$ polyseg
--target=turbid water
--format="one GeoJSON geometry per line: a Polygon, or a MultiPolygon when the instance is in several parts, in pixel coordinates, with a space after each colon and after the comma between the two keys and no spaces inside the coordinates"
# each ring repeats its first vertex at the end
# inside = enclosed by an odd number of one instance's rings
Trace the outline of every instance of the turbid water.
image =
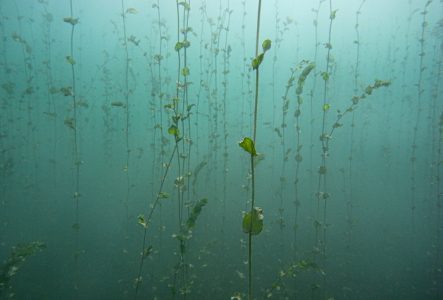
{"type": "Polygon", "coordinates": [[[325,299],[443,299],[443,228],[442,209],[443,187],[443,1],[414,0],[315,0],[311,1],[147,0],[0,0],[0,263],[0,299],[325,299]]]}

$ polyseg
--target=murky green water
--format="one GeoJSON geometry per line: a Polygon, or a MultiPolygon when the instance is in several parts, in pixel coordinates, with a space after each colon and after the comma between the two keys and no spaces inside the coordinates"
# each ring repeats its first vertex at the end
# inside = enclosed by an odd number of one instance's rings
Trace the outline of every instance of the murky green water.
{"type": "Polygon", "coordinates": [[[4,0],[0,2],[0,154],[0,298],[11,299],[443,299],[443,221],[442,217],[443,125],[443,1],[319,0],[312,1],[262,0],[259,14],[259,1],[85,0],[4,0]]]}

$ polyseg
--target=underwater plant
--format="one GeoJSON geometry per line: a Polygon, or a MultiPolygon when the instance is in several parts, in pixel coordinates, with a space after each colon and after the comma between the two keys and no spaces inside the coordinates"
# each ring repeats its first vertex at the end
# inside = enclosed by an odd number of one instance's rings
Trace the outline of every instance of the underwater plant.
{"type": "Polygon", "coordinates": [[[0,299],[3,299],[4,296],[6,300],[15,297],[10,282],[20,269],[21,265],[25,262],[27,258],[41,251],[46,248],[46,245],[41,242],[37,241],[23,244],[19,244],[13,247],[11,252],[9,256],[3,263],[0,267],[0,299]]]}
{"type": "Polygon", "coordinates": [[[277,279],[272,283],[270,287],[265,289],[264,299],[270,299],[274,298],[281,299],[289,299],[291,294],[289,293],[288,284],[289,286],[293,285],[285,283],[290,279],[294,280],[302,274],[299,273],[313,271],[319,273],[325,273],[315,262],[304,259],[297,261],[296,263],[292,262],[280,269],[277,276],[277,279]]]}
{"type": "Polygon", "coordinates": [[[410,225],[411,153],[411,143],[416,114],[422,13],[425,2],[407,1],[402,10],[389,10],[390,19],[372,1],[358,0],[350,4],[324,0],[301,3],[285,0],[270,2],[221,0],[217,1],[114,1],[102,13],[99,6],[72,1],[75,10],[70,13],[67,0],[62,11],[49,0],[39,0],[29,7],[18,1],[0,3],[0,95],[0,235],[4,240],[49,235],[58,246],[45,276],[34,282],[25,281],[27,264],[10,282],[19,298],[56,298],[61,295],[74,298],[122,298],[155,299],[324,299],[392,299],[403,296],[438,295],[442,260],[441,200],[442,144],[441,87],[441,36],[434,37],[430,29],[439,18],[437,0],[427,8],[422,71],[422,110],[417,135],[415,236],[403,228],[410,225]],[[395,254],[399,252],[415,255],[415,264],[395,254]],[[58,278],[62,265],[67,262],[71,273],[58,278]],[[55,223],[70,222],[58,235],[55,223]],[[384,270],[383,280],[378,280],[380,267],[384,270]],[[416,11],[409,20],[408,7],[416,11]],[[423,279],[408,287],[419,275],[423,279]],[[403,38],[410,24],[409,38],[403,38]],[[91,106],[83,111],[86,99],[91,106]],[[373,277],[373,285],[365,284],[373,277]]]}
{"type": "Polygon", "coordinates": [[[125,125],[125,143],[126,149],[125,162],[125,166],[122,168],[126,175],[126,193],[124,203],[126,214],[126,235],[128,235],[129,217],[129,203],[131,186],[130,177],[130,155],[131,151],[130,146],[130,120],[129,85],[129,59],[128,43],[129,39],[127,35],[126,21],[127,15],[131,13],[131,8],[125,9],[125,1],[121,0],[121,13],[123,29],[123,37],[124,59],[124,86],[123,91],[124,95],[125,125]]]}
{"type": "MultiPolygon", "coordinates": [[[[52,32],[51,30],[54,19],[53,15],[49,11],[47,2],[42,2],[42,5],[44,5],[44,13],[42,16],[44,22],[45,28],[44,40],[43,43],[45,44],[46,64],[45,62],[46,69],[45,69],[47,93],[47,108],[45,113],[52,123],[53,132],[52,133],[52,143],[53,141],[52,150],[52,174],[56,174],[57,170],[57,140],[58,128],[57,124],[58,120],[57,107],[54,95],[51,91],[51,89],[54,85],[53,71],[52,64],[52,32]]],[[[53,180],[54,190],[58,189],[57,188],[57,176],[53,176],[53,180]]]]}
{"type": "Polygon", "coordinates": [[[255,95],[254,108],[253,131],[253,138],[245,137],[238,145],[250,155],[251,189],[251,201],[250,210],[244,214],[242,223],[243,231],[248,234],[248,299],[253,300],[252,277],[253,277],[252,270],[252,236],[260,233],[263,228],[263,220],[264,216],[261,208],[255,206],[255,165],[254,160],[257,155],[256,148],[255,148],[257,132],[257,117],[259,94],[259,70],[264,58],[265,54],[271,47],[271,42],[269,39],[263,40],[262,47],[263,52],[259,53],[260,16],[261,14],[261,0],[259,0],[258,3],[257,24],[256,31],[256,39],[255,56],[252,60],[251,65],[253,70],[255,70],[255,95]]]}
{"type": "Polygon", "coordinates": [[[242,81],[241,84],[242,85],[241,92],[241,100],[242,105],[241,112],[241,132],[242,134],[251,126],[253,113],[247,113],[252,111],[252,101],[249,100],[253,98],[253,94],[250,71],[249,73],[248,71],[250,67],[250,62],[247,56],[246,45],[246,35],[245,31],[246,27],[246,19],[247,13],[246,4],[246,0],[241,1],[242,7],[242,11],[241,34],[241,41],[240,41],[242,48],[242,57],[243,66],[241,74],[242,81]],[[248,105],[249,109],[244,108],[248,105]]]}
{"type": "MultiPolygon", "coordinates": [[[[165,182],[168,174],[171,167],[172,162],[177,152],[178,145],[176,142],[175,145],[167,163],[164,164],[165,169],[162,177],[161,178],[159,189],[155,199],[151,205],[149,205],[150,209],[148,214],[146,217],[142,214],[137,217],[138,224],[142,226],[143,232],[142,249],[140,253],[140,260],[138,266],[137,276],[134,280],[135,294],[135,299],[137,299],[138,294],[140,286],[143,281],[142,273],[145,259],[152,253],[153,247],[152,245],[147,246],[148,244],[148,239],[147,232],[151,224],[153,215],[158,206],[161,199],[169,198],[169,195],[163,191],[165,182]]],[[[178,135],[177,131],[170,130],[170,134],[173,135],[176,140],[178,139],[178,135]]]]}
{"type": "Polygon", "coordinates": [[[75,189],[73,195],[75,206],[75,217],[73,225],[71,227],[75,233],[75,251],[74,255],[75,265],[75,282],[76,290],[78,290],[78,259],[81,252],[80,250],[79,241],[80,224],[79,220],[80,216],[80,166],[82,164],[79,151],[79,136],[78,115],[76,81],[76,67],[74,48],[74,38],[75,28],[79,21],[79,18],[74,18],[73,0],[69,0],[70,10],[70,16],[63,19],[64,23],[70,24],[71,29],[70,34],[70,50],[69,55],[65,57],[67,62],[70,66],[71,80],[71,85],[70,90],[72,91],[70,95],[71,99],[73,113],[72,117],[65,119],[65,124],[72,130],[74,135],[73,150],[73,154],[75,173],[75,189]]]}
{"type": "MultiPolygon", "coordinates": [[[[185,210],[185,203],[190,202],[190,182],[189,177],[191,173],[190,165],[191,161],[191,147],[192,145],[190,119],[191,111],[193,106],[189,104],[188,91],[188,81],[191,72],[188,63],[187,51],[191,45],[188,34],[193,31],[189,26],[189,20],[191,7],[189,1],[180,1],[176,0],[177,24],[177,41],[175,45],[175,49],[177,54],[177,82],[175,98],[176,103],[173,110],[172,123],[168,130],[169,134],[173,133],[177,147],[177,153],[178,173],[175,181],[175,185],[177,189],[178,203],[178,225],[182,228],[184,220],[185,210]],[[180,17],[180,9],[183,11],[180,17]]],[[[188,280],[188,266],[185,262],[185,255],[186,239],[179,239],[179,261],[174,269],[174,275],[172,291],[174,297],[177,290],[184,296],[191,292],[191,288],[192,282],[188,280]]]]}
{"type": "MultiPolygon", "coordinates": [[[[436,179],[437,193],[437,199],[436,203],[437,209],[437,227],[436,234],[437,236],[436,241],[436,245],[435,266],[438,266],[441,261],[443,257],[442,253],[442,245],[441,247],[442,239],[442,233],[441,229],[442,225],[442,221],[443,189],[441,183],[441,179],[443,175],[443,110],[440,115],[439,124],[438,128],[439,128],[438,142],[437,151],[437,162],[438,160],[437,169],[436,179]]],[[[440,282],[443,276],[441,270],[435,269],[434,274],[436,281],[434,282],[440,282]]],[[[441,296],[441,291],[439,288],[438,296],[441,296]]]]}
{"type": "MultiPolygon", "coordinates": [[[[221,49],[223,56],[222,83],[222,106],[223,114],[222,118],[223,128],[223,151],[222,155],[223,159],[223,167],[222,165],[223,177],[222,202],[222,212],[221,216],[222,220],[221,231],[221,243],[222,247],[221,251],[222,255],[221,257],[224,262],[228,251],[226,245],[226,231],[225,233],[227,215],[226,212],[226,204],[228,197],[228,189],[229,185],[228,182],[229,162],[228,137],[229,133],[228,128],[229,121],[228,120],[228,106],[229,100],[228,96],[229,90],[230,59],[232,53],[232,49],[229,43],[229,37],[231,18],[233,11],[230,9],[228,0],[228,6],[223,11],[223,16],[222,20],[226,20],[225,24],[221,24],[224,34],[224,42],[223,49],[221,49]]],[[[228,272],[222,272],[225,274],[228,272]]]]}
{"type": "MultiPolygon", "coordinates": [[[[288,97],[289,89],[295,79],[295,70],[291,68],[291,74],[285,90],[285,94],[282,99],[282,120],[280,124],[276,124],[278,114],[278,110],[276,109],[276,87],[279,80],[278,76],[280,72],[277,72],[277,63],[280,49],[286,33],[290,30],[290,26],[296,26],[296,22],[289,16],[282,22],[279,11],[280,2],[276,1],[274,4],[275,14],[275,32],[273,49],[272,68],[272,81],[270,84],[272,87],[272,105],[273,109],[272,120],[272,125],[273,131],[277,134],[276,138],[280,140],[282,157],[282,166],[280,169],[280,178],[278,186],[275,188],[275,192],[279,199],[278,213],[279,217],[277,223],[281,232],[279,246],[280,256],[283,256],[286,248],[286,240],[284,237],[284,229],[286,228],[286,224],[284,215],[285,209],[284,210],[287,189],[286,172],[286,163],[289,159],[289,155],[293,149],[286,149],[286,128],[287,130],[286,118],[289,107],[289,101],[288,97]]],[[[272,147],[272,158],[275,159],[277,147],[272,147]]],[[[298,57],[299,45],[297,42],[296,57],[298,57]]],[[[272,168],[272,177],[276,176],[274,168],[272,168]]],[[[297,34],[297,41],[299,37],[297,34]]]]}
{"type": "Polygon", "coordinates": [[[167,138],[164,135],[164,111],[162,103],[168,96],[163,89],[165,79],[163,67],[163,62],[165,59],[165,55],[163,47],[163,44],[168,41],[167,30],[166,25],[162,19],[161,16],[160,0],[151,6],[157,11],[157,22],[156,22],[158,33],[158,49],[153,58],[153,64],[157,66],[157,76],[151,80],[156,83],[153,89],[152,94],[155,99],[152,110],[154,111],[153,119],[154,119],[153,145],[152,166],[153,164],[152,172],[152,176],[156,177],[156,166],[158,161],[164,161],[164,157],[166,152],[165,147],[167,138]],[[157,135],[158,131],[160,136],[159,141],[160,146],[159,157],[157,157],[157,149],[156,151],[158,140],[157,135]],[[158,103],[160,109],[156,108],[158,103]]]}
{"type": "MultiPolygon", "coordinates": [[[[277,193],[280,199],[279,216],[278,224],[281,230],[286,226],[283,214],[284,210],[283,204],[283,200],[285,196],[284,193],[286,186],[286,177],[284,176],[286,167],[286,163],[289,159],[289,155],[292,150],[292,148],[286,149],[286,145],[285,141],[287,124],[286,120],[289,109],[290,100],[289,97],[289,91],[294,85],[296,77],[295,75],[296,71],[296,68],[291,68],[290,72],[290,76],[285,87],[285,91],[282,97],[282,119],[281,123],[280,128],[274,128],[274,130],[281,139],[282,151],[282,165],[280,177],[280,189],[277,193]]],[[[283,243],[281,243],[281,247],[283,247],[283,243]]]]}
{"type": "Polygon", "coordinates": [[[294,252],[293,259],[296,260],[297,258],[297,242],[298,222],[300,202],[299,195],[299,187],[300,179],[299,175],[300,171],[300,166],[303,160],[302,151],[303,146],[301,142],[301,124],[300,117],[302,112],[301,107],[304,101],[302,95],[306,79],[315,67],[314,63],[306,61],[302,61],[299,67],[303,68],[298,78],[295,94],[296,94],[296,108],[294,112],[294,116],[296,120],[295,124],[296,136],[296,143],[295,158],[296,166],[295,170],[294,189],[294,200],[293,202],[295,206],[294,225],[294,252]],[[307,65],[304,67],[302,66],[307,65]]]}
{"type": "MultiPolygon", "coordinates": [[[[330,101],[328,98],[328,89],[331,73],[331,54],[332,46],[331,42],[332,36],[332,24],[336,17],[337,10],[332,10],[332,0],[329,0],[329,17],[328,38],[324,46],[326,50],[326,70],[320,73],[323,80],[322,107],[321,136],[320,134],[321,148],[321,163],[318,169],[318,177],[316,194],[316,204],[317,204],[314,222],[315,236],[315,244],[313,248],[314,262],[318,262],[316,260],[317,255],[320,253],[324,261],[326,258],[326,233],[327,227],[326,223],[327,213],[327,201],[329,194],[327,190],[327,161],[329,149],[325,138],[326,132],[327,115],[330,108],[330,101]],[[322,232],[322,236],[320,238],[320,232],[322,232]],[[322,201],[323,203],[323,207],[321,207],[322,201]]],[[[326,276],[322,276],[323,284],[326,285],[326,276]]],[[[326,291],[323,289],[323,297],[326,297],[326,291]]],[[[317,289],[312,289],[313,293],[317,289]]],[[[311,285],[316,287],[316,284],[311,285]]]]}
{"type": "Polygon", "coordinates": [[[417,143],[417,139],[418,131],[420,123],[422,107],[423,105],[422,96],[424,92],[423,83],[423,75],[426,69],[424,66],[425,48],[425,37],[426,29],[428,25],[426,18],[428,12],[428,8],[432,1],[433,0],[428,0],[425,5],[423,11],[421,12],[422,16],[421,29],[421,35],[419,40],[420,46],[418,70],[419,70],[418,78],[418,82],[416,83],[417,91],[417,108],[416,113],[415,124],[412,130],[413,134],[412,135],[411,154],[410,158],[411,166],[411,182],[410,186],[411,190],[410,206],[411,210],[411,221],[412,231],[415,232],[415,220],[416,198],[416,191],[417,187],[416,184],[417,162],[416,164],[417,158],[416,151],[418,146],[417,143]]]}
{"type": "MultiPolygon", "coordinates": [[[[187,50],[191,45],[189,34],[193,32],[189,24],[190,1],[176,1],[177,18],[177,40],[174,46],[177,57],[177,66],[175,94],[168,103],[162,106],[170,115],[170,124],[167,131],[174,141],[174,147],[167,163],[164,164],[164,171],[156,197],[150,207],[147,217],[139,214],[138,223],[144,228],[142,248],[137,276],[134,282],[135,286],[135,297],[137,297],[142,280],[142,272],[144,260],[153,252],[153,246],[147,246],[148,242],[147,231],[150,226],[154,212],[159,205],[161,199],[169,198],[169,194],[163,191],[166,178],[171,168],[173,160],[177,159],[176,169],[178,173],[174,182],[177,197],[179,233],[172,236],[179,242],[178,262],[174,265],[172,283],[168,285],[174,298],[177,294],[185,299],[190,292],[194,281],[190,279],[190,264],[186,263],[186,253],[187,244],[192,236],[192,230],[203,207],[207,204],[207,200],[191,201],[191,182],[190,178],[193,174],[191,170],[191,149],[192,143],[190,118],[194,104],[190,104],[188,94],[189,77],[191,76],[191,71],[188,63],[187,50]]],[[[195,177],[206,164],[202,163],[196,167],[195,177]]],[[[195,186],[195,180],[192,185],[195,186]]]]}
{"type": "MultiPolygon", "coordinates": [[[[353,200],[354,196],[353,192],[354,188],[353,179],[353,159],[354,145],[355,117],[355,113],[356,112],[352,111],[352,117],[351,124],[349,149],[348,162],[348,177],[349,177],[347,198],[346,205],[346,215],[348,227],[347,236],[347,248],[349,248],[352,242],[352,238],[353,224],[354,221],[353,216],[353,200]]],[[[362,0],[355,14],[356,21],[355,22],[355,29],[356,37],[354,43],[356,46],[356,54],[354,72],[354,94],[357,94],[358,90],[359,83],[360,52],[361,42],[360,40],[359,19],[363,5],[365,4],[366,0],[362,0]]]]}

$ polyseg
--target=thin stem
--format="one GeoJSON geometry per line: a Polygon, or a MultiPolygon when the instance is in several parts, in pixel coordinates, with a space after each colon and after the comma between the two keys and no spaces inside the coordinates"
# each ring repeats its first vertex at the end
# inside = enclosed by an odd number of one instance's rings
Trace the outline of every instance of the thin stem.
{"type": "Polygon", "coordinates": [[[126,156],[126,163],[125,167],[126,179],[126,195],[124,204],[126,213],[126,235],[128,235],[129,217],[129,208],[130,186],[129,166],[130,158],[129,135],[130,114],[129,113],[129,81],[128,77],[129,71],[129,55],[127,41],[126,18],[126,13],[125,9],[124,0],[121,0],[121,11],[123,27],[123,36],[124,40],[123,42],[125,54],[124,88],[125,108],[125,115],[126,119],[125,130],[126,156]]]}
{"type": "MultiPolygon", "coordinates": [[[[248,234],[248,283],[249,283],[248,287],[249,295],[248,299],[251,300],[253,299],[252,281],[252,220],[251,222],[251,227],[248,234]]],[[[255,99],[254,106],[253,141],[256,146],[257,121],[257,116],[259,93],[258,95],[259,83],[259,69],[257,66],[256,71],[255,99]]],[[[251,167],[252,187],[251,206],[250,213],[252,217],[255,202],[255,174],[254,161],[254,157],[251,153],[251,167]]],[[[256,46],[255,57],[258,57],[259,45],[260,19],[261,9],[261,0],[259,0],[258,5],[257,21],[256,40],[256,46]]]]}
{"type": "Polygon", "coordinates": [[[144,253],[146,248],[147,238],[147,231],[151,223],[152,218],[153,214],[157,207],[162,196],[163,187],[169,171],[173,159],[178,149],[177,142],[169,159],[163,176],[161,180],[159,189],[154,202],[152,205],[150,210],[146,219],[146,224],[144,227],[143,237],[142,250],[140,256],[139,268],[135,282],[135,294],[134,299],[137,299],[138,292],[142,282],[142,275],[141,277],[145,257],[144,253]]]}
{"type": "MultiPolygon", "coordinates": [[[[74,194],[75,210],[75,219],[74,223],[75,237],[75,282],[76,290],[78,290],[78,265],[79,243],[79,231],[80,227],[79,220],[79,209],[80,187],[79,179],[80,177],[80,161],[78,147],[78,133],[77,112],[76,97],[77,93],[76,88],[76,73],[74,59],[74,34],[75,24],[71,24],[70,45],[71,72],[72,88],[72,97],[71,97],[73,109],[73,124],[72,128],[74,132],[74,149],[75,181],[75,190],[74,194]]],[[[70,15],[73,20],[73,2],[74,1],[70,0],[70,15]]]]}

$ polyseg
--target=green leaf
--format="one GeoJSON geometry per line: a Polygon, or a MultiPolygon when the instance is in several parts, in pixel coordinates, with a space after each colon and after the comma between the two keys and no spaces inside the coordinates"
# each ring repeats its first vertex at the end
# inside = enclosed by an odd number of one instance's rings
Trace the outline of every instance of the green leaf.
{"type": "Polygon", "coordinates": [[[328,81],[329,79],[329,73],[325,72],[322,72],[321,75],[324,81],[328,81]]]}
{"type": "Polygon", "coordinates": [[[169,194],[166,192],[161,192],[158,194],[158,198],[161,199],[165,199],[169,198],[169,194]]]}
{"type": "Polygon", "coordinates": [[[391,81],[387,80],[377,80],[379,79],[375,80],[373,87],[376,88],[380,88],[378,87],[384,86],[386,87],[390,85],[391,83],[391,81]]]}
{"type": "Polygon", "coordinates": [[[330,43],[324,43],[325,48],[328,49],[332,49],[332,44],[330,43]]]}
{"type": "Polygon", "coordinates": [[[195,104],[191,104],[187,106],[187,112],[190,112],[193,106],[197,106],[195,104]]]}
{"type": "Polygon", "coordinates": [[[190,5],[185,1],[181,1],[177,3],[179,4],[177,5],[181,5],[183,6],[185,10],[190,10],[190,5]]]}
{"type": "Polygon", "coordinates": [[[190,46],[190,42],[188,40],[184,40],[182,43],[182,45],[184,48],[188,48],[190,46]]]}
{"type": "Polygon", "coordinates": [[[173,125],[171,125],[168,130],[168,133],[171,135],[173,135],[177,137],[179,134],[179,128],[178,130],[177,126],[173,125]]]}
{"type": "Polygon", "coordinates": [[[257,56],[257,57],[252,60],[252,66],[253,70],[259,69],[258,68],[262,62],[264,57],[264,53],[261,53],[261,54],[257,56]]]}
{"type": "Polygon", "coordinates": [[[298,84],[299,86],[303,86],[303,84],[307,77],[310,73],[315,67],[315,64],[313,63],[311,63],[305,67],[302,72],[298,80],[298,84]]]}
{"type": "Polygon", "coordinates": [[[181,115],[174,115],[176,116],[172,116],[171,119],[175,125],[179,123],[177,122],[181,119],[181,115]]]}
{"type": "Polygon", "coordinates": [[[177,42],[175,46],[175,51],[180,51],[184,46],[182,42],[177,42]]]}
{"type": "Polygon", "coordinates": [[[66,60],[69,64],[73,65],[76,64],[76,63],[73,57],[71,56],[66,56],[66,60]]]}
{"type": "Polygon", "coordinates": [[[200,214],[202,209],[208,202],[209,201],[205,198],[203,198],[196,203],[192,209],[191,213],[186,223],[187,229],[188,231],[194,228],[195,227],[195,223],[197,219],[200,214]]]}
{"type": "Polygon", "coordinates": [[[142,226],[146,229],[148,226],[148,225],[145,219],[144,215],[140,215],[136,218],[138,218],[138,224],[140,224],[142,226]]]}
{"type": "Polygon", "coordinates": [[[324,112],[325,110],[325,112],[328,111],[330,108],[330,104],[326,103],[325,103],[322,108],[324,112]]]}
{"type": "Polygon", "coordinates": [[[149,246],[143,250],[142,256],[145,258],[151,255],[153,251],[153,247],[151,246],[149,246]]]}
{"type": "Polygon", "coordinates": [[[189,76],[190,72],[188,67],[184,67],[181,71],[181,74],[186,77],[187,76],[189,76]]]}
{"type": "Polygon", "coordinates": [[[335,10],[331,12],[330,15],[330,19],[333,20],[335,19],[337,10],[335,10]]]}
{"type": "Polygon", "coordinates": [[[239,146],[245,150],[245,151],[249,153],[253,156],[257,156],[257,152],[256,152],[254,143],[252,139],[248,137],[244,137],[242,141],[240,143],[239,141],[239,146]]]}
{"type": "Polygon", "coordinates": [[[63,21],[72,25],[73,26],[77,24],[78,24],[79,20],[78,18],[69,17],[65,17],[64,16],[63,21]]]}
{"type": "Polygon", "coordinates": [[[252,211],[245,214],[243,218],[242,224],[243,232],[254,235],[258,235],[263,229],[263,218],[264,218],[262,209],[258,207],[254,207],[252,211]]]}
{"type": "Polygon", "coordinates": [[[263,40],[262,47],[264,52],[268,51],[271,47],[271,40],[267,39],[264,42],[263,40]]]}

